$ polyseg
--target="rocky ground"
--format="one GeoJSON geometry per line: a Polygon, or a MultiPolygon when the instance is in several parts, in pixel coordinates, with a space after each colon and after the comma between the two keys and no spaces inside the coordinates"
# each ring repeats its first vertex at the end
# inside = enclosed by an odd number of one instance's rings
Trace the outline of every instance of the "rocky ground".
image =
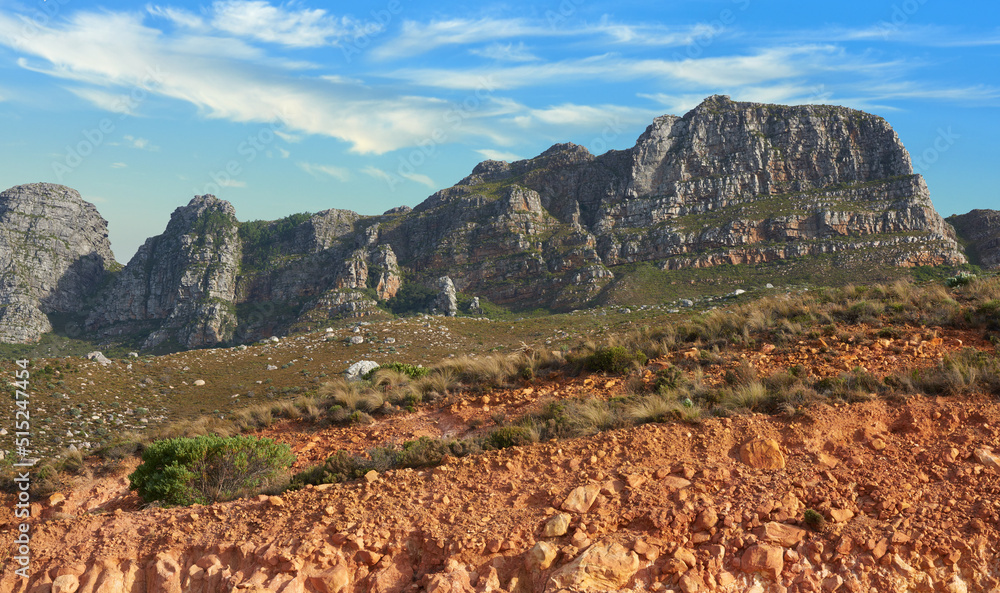
{"type": "MultiPolygon", "coordinates": [[[[450,460],[438,467],[373,473],[357,481],[203,507],[143,509],[124,478],[136,462],[124,462],[109,475],[81,478],[72,488],[35,503],[31,531],[31,579],[15,577],[13,535],[17,522],[9,512],[2,516],[3,592],[318,591],[645,591],[1000,591],[1000,496],[1000,405],[991,395],[974,393],[950,398],[910,397],[894,403],[876,399],[849,405],[816,404],[792,414],[705,419],[699,423],[650,424],[571,440],[546,442],[450,460]]],[[[322,429],[302,424],[274,425],[263,433],[292,445],[303,466],[341,447],[358,451],[375,442],[399,442],[419,436],[462,435],[497,410],[510,414],[586,390],[612,397],[622,389],[623,378],[594,376],[553,377],[455,401],[448,406],[384,418],[373,425],[322,429]]],[[[941,330],[853,349],[857,364],[881,370],[887,355],[906,365],[930,364],[962,342],[987,348],[976,335],[941,330]]],[[[772,356],[766,347],[744,354],[754,365],[768,366],[803,365],[819,377],[828,366],[824,355],[851,347],[816,337],[772,356]]]]}

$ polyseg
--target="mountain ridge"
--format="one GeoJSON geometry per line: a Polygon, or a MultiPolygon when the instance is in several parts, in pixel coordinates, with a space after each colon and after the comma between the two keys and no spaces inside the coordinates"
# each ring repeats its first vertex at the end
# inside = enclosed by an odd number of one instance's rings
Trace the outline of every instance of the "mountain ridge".
{"type": "MultiPolygon", "coordinates": [[[[436,192],[413,208],[400,207],[372,217],[335,209],[271,221],[240,222],[232,205],[211,195],[198,196],[174,212],[164,233],[149,239],[119,273],[102,264],[98,285],[87,287],[87,298],[62,309],[83,316],[85,331],[101,340],[134,336],[145,349],[165,343],[190,348],[245,341],[335,319],[368,316],[408,284],[436,287],[440,278],[449,277],[457,290],[515,308],[573,309],[591,304],[621,279],[620,267],[641,263],[669,271],[732,264],[763,264],[818,256],[833,257],[838,267],[966,264],[953,229],[934,210],[924,178],[913,173],[909,155],[887,121],[877,116],[841,107],[737,103],[724,96],[712,96],[683,116],[658,116],[630,148],[594,155],[574,143],[556,144],[534,158],[511,162],[485,160],[455,185],[436,192]]],[[[23,334],[0,339],[32,341],[49,329],[37,314],[23,334]]],[[[13,288],[1,297],[14,304],[13,288]]]]}

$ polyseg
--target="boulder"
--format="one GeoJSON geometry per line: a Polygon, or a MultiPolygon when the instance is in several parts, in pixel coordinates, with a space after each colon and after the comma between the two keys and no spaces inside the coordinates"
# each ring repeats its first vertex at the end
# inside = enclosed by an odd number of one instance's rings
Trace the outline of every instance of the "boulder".
{"type": "Polygon", "coordinates": [[[756,544],[746,549],[741,559],[741,571],[750,574],[759,573],[765,575],[772,580],[777,581],[784,566],[784,552],[783,548],[762,544],[756,544]]]}
{"type": "Polygon", "coordinates": [[[621,544],[600,542],[591,546],[577,558],[554,573],[551,577],[545,591],[554,591],[564,587],[577,591],[612,591],[624,588],[639,569],[639,559],[635,552],[626,550],[621,544]]]}
{"type": "Polygon", "coordinates": [[[351,364],[345,372],[345,378],[349,381],[359,381],[367,374],[379,368],[381,366],[376,362],[367,360],[363,360],[351,364]]]}
{"type": "Polygon", "coordinates": [[[543,534],[544,537],[558,537],[566,534],[571,520],[571,516],[565,513],[561,513],[554,516],[545,523],[543,534]]]}
{"type": "Polygon", "coordinates": [[[747,442],[740,449],[740,457],[743,463],[758,469],[773,470],[783,469],[785,466],[785,460],[778,443],[772,439],[760,439],[747,442]]]}
{"type": "Polygon", "coordinates": [[[564,510],[570,512],[583,514],[588,512],[595,501],[600,492],[600,486],[595,484],[580,486],[572,490],[560,507],[564,510]]]}

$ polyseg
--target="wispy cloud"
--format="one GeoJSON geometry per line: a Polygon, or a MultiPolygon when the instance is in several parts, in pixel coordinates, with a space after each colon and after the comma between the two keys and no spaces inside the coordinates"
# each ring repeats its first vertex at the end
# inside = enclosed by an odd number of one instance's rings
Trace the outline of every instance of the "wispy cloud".
{"type": "Polygon", "coordinates": [[[503,44],[495,43],[484,48],[475,48],[469,51],[474,55],[477,55],[492,60],[508,62],[528,62],[537,61],[542,59],[531,53],[525,46],[523,42],[516,45],[512,44],[503,44]]]}
{"type": "Polygon", "coordinates": [[[487,159],[492,160],[514,162],[512,161],[522,160],[522,157],[510,152],[507,152],[494,149],[479,149],[475,151],[482,155],[487,159]]]}
{"type": "MultiPolygon", "coordinates": [[[[355,151],[379,153],[416,144],[431,137],[453,107],[441,99],[400,93],[395,89],[374,89],[355,84],[288,76],[283,69],[248,61],[257,52],[235,40],[186,36],[168,36],[143,24],[141,15],[129,13],[78,13],[72,14],[66,22],[39,29],[29,40],[18,39],[20,20],[0,13],[0,43],[16,48],[40,62],[21,61],[24,67],[82,85],[82,89],[73,91],[102,108],[113,110],[120,93],[165,97],[196,105],[205,117],[248,123],[280,122],[280,127],[286,134],[316,134],[342,139],[355,151]]],[[[486,127],[472,123],[481,114],[472,114],[451,137],[486,136],[493,140],[498,136],[486,127]]]]}
{"type": "Polygon", "coordinates": [[[125,135],[123,138],[128,146],[141,150],[155,151],[159,151],[159,146],[153,145],[148,139],[140,137],[135,137],[131,135],[125,135]]]}
{"type": "Polygon", "coordinates": [[[400,172],[400,175],[405,178],[433,189],[437,187],[435,183],[429,176],[411,172],[404,172],[400,172]]]}
{"type": "Polygon", "coordinates": [[[111,168],[117,169],[126,168],[128,165],[126,163],[120,162],[115,162],[111,164],[111,168]]]}
{"type": "Polygon", "coordinates": [[[306,162],[298,162],[298,167],[311,175],[318,177],[322,175],[332,177],[341,181],[345,182],[350,179],[350,171],[346,168],[330,165],[315,164],[306,162]]]}
{"type": "Polygon", "coordinates": [[[379,168],[372,166],[365,166],[360,172],[371,177],[382,181],[391,182],[393,179],[393,175],[379,168]]]}
{"type": "Polygon", "coordinates": [[[218,184],[223,187],[236,188],[243,188],[247,187],[246,182],[227,178],[219,181],[218,180],[218,184]]]}
{"type": "Polygon", "coordinates": [[[275,6],[262,0],[225,0],[214,2],[211,8],[213,26],[218,30],[241,36],[292,47],[319,47],[333,44],[343,39],[350,38],[363,34],[371,34],[379,30],[380,26],[374,23],[362,23],[350,17],[334,17],[322,9],[293,9],[288,5],[275,6]]]}
{"type": "MultiPolygon", "coordinates": [[[[543,21],[538,21],[521,18],[491,18],[471,19],[456,18],[426,22],[404,21],[401,34],[373,51],[375,58],[388,59],[425,53],[441,47],[457,45],[475,45],[515,38],[591,37],[620,44],[670,46],[688,45],[700,37],[719,35],[722,30],[707,24],[699,24],[677,27],[669,27],[661,25],[632,25],[615,23],[606,18],[596,25],[581,22],[579,26],[554,29],[543,21]]],[[[481,52],[489,52],[489,49],[477,49],[481,52]]]]}
{"type": "Polygon", "coordinates": [[[838,48],[828,45],[767,48],[749,54],[696,59],[665,60],[661,59],[633,59],[610,53],[591,57],[538,64],[525,64],[513,66],[481,67],[461,70],[440,68],[398,70],[392,75],[416,84],[452,89],[476,89],[487,79],[495,88],[512,89],[527,86],[547,85],[556,82],[580,80],[623,81],[655,78],[692,85],[711,86],[736,86],[778,80],[833,68],[845,68],[845,62],[852,61],[843,56],[838,48]]]}

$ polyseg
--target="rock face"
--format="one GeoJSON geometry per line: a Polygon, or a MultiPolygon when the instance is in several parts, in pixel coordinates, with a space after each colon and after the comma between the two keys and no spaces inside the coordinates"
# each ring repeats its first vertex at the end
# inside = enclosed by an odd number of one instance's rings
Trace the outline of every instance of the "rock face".
{"type": "Polygon", "coordinates": [[[14,187],[0,193],[0,313],[0,342],[17,343],[37,341],[42,334],[52,330],[47,313],[80,313],[104,280],[109,268],[115,264],[108,239],[107,221],[102,218],[93,205],[83,200],[78,192],[60,185],[38,183],[14,187]]]}
{"type": "Polygon", "coordinates": [[[486,160],[455,187],[438,192],[382,230],[382,241],[390,243],[403,264],[432,273],[448,273],[460,291],[480,293],[495,302],[560,309],[584,304],[615,278],[615,266],[648,261],[665,270],[772,261],[830,254],[854,263],[870,262],[894,266],[964,262],[951,229],[933,209],[923,178],[913,174],[910,157],[889,125],[881,118],[851,109],[825,106],[792,107],[736,102],[716,95],[682,117],[659,116],[631,149],[594,156],[581,146],[557,144],[536,158],[510,163],[486,160]]]}
{"type": "Polygon", "coordinates": [[[195,196],[187,206],[175,210],[164,233],[146,241],[104,295],[101,305],[87,318],[87,328],[103,335],[119,335],[135,332],[149,332],[142,346],[149,349],[170,338],[187,348],[213,345],[231,338],[236,325],[234,302],[237,274],[242,253],[235,211],[231,205],[210,195],[195,196]]]}
{"type": "Polygon", "coordinates": [[[1000,269],[1000,211],[995,210],[977,209],[966,214],[953,216],[947,219],[955,228],[959,236],[966,242],[970,260],[988,269],[1000,269]]]}

